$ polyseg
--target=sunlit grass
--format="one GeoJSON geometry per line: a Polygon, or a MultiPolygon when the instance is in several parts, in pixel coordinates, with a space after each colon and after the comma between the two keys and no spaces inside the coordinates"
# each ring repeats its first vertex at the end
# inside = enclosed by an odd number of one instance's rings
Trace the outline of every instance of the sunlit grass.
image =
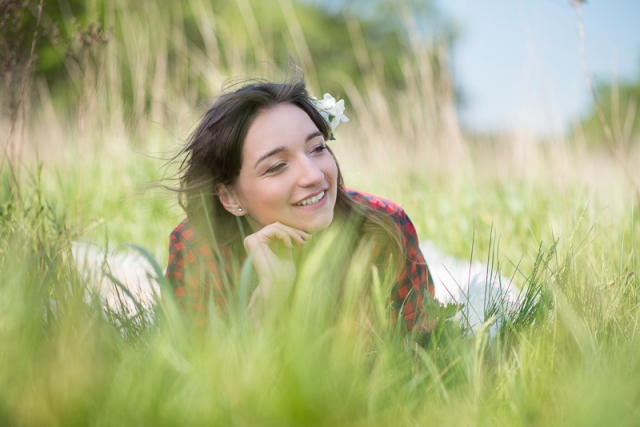
{"type": "MultiPolygon", "coordinates": [[[[371,75],[362,90],[343,79],[351,122],[340,127],[333,144],[348,186],[383,196],[402,204],[421,236],[459,258],[490,261],[521,288],[533,290],[521,310],[510,315],[498,337],[489,339],[486,332],[467,337],[452,322],[441,322],[429,340],[398,332],[386,315],[385,282],[375,281],[367,264],[356,259],[345,274],[346,292],[332,275],[343,254],[318,258],[301,271],[296,297],[284,311],[268,314],[259,328],[246,318],[239,294],[226,314],[210,311],[208,326],[198,327],[178,307],[161,277],[162,296],[148,318],[127,319],[116,313],[105,313],[95,295],[97,283],[86,283],[71,257],[71,242],[89,240],[111,250],[125,241],[147,248],[160,270],[166,265],[169,233],[184,217],[173,194],[160,187],[176,168],[165,163],[178,150],[198,116],[196,108],[203,87],[216,94],[225,78],[242,74],[250,65],[243,62],[247,48],[222,31],[217,35],[230,45],[225,58],[210,45],[205,55],[182,38],[163,38],[163,27],[180,36],[171,18],[149,6],[149,22],[126,26],[128,39],[116,38],[102,53],[101,84],[96,87],[77,81],[84,108],[75,110],[52,96],[42,83],[23,138],[28,161],[19,170],[19,186],[3,168],[0,195],[0,423],[7,425],[325,425],[329,426],[462,425],[638,425],[639,417],[638,266],[635,253],[640,249],[639,216],[631,190],[617,169],[599,155],[576,152],[569,144],[518,146],[516,142],[483,146],[464,139],[451,113],[452,99],[451,86],[432,75],[429,53],[417,47],[404,66],[407,90],[392,91],[371,75]],[[169,71],[161,68],[169,43],[185,43],[186,50],[169,71]],[[126,85],[136,94],[134,106],[124,105],[117,88],[126,85]]],[[[319,251],[339,247],[330,242],[318,243],[319,251]]],[[[127,18],[134,23],[139,17],[129,10],[127,18]]],[[[124,15],[126,7],[112,6],[124,15]]]]}
{"type": "MultiPolygon", "coordinates": [[[[580,186],[565,191],[530,180],[449,180],[437,173],[398,179],[398,187],[374,176],[366,177],[367,189],[402,201],[423,236],[460,256],[469,257],[473,244],[474,258],[483,260],[495,249],[504,273],[521,286],[540,285],[548,299],[535,321],[505,329],[505,334],[489,341],[481,334],[469,340],[447,326],[424,349],[382,325],[363,322],[356,306],[347,306],[336,321],[329,286],[304,287],[294,305],[257,330],[242,319],[242,311],[211,320],[209,328],[194,329],[167,293],[163,296],[156,322],[141,329],[107,321],[97,301],[88,306],[82,296],[87,285],[77,278],[68,256],[70,239],[87,238],[114,245],[127,240],[151,249],[163,267],[168,234],[181,217],[170,194],[147,196],[143,188],[160,178],[152,159],[132,150],[124,163],[82,163],[87,177],[78,193],[76,177],[45,167],[42,177],[59,175],[58,182],[22,185],[22,205],[3,216],[4,243],[9,244],[0,256],[3,275],[1,333],[6,344],[2,349],[3,418],[17,425],[100,424],[330,425],[387,425],[492,423],[496,425],[561,424],[583,425],[589,421],[616,419],[622,424],[636,420],[634,380],[638,367],[636,250],[639,244],[635,228],[639,220],[630,199],[625,210],[596,204],[580,186]],[[57,316],[46,314],[54,304],[57,316]],[[78,221],[83,226],[67,228],[78,221]]],[[[316,283],[333,284],[317,276],[332,269],[317,264],[309,273],[316,283]]],[[[372,285],[356,277],[365,274],[356,264],[352,284],[372,285]]]]}

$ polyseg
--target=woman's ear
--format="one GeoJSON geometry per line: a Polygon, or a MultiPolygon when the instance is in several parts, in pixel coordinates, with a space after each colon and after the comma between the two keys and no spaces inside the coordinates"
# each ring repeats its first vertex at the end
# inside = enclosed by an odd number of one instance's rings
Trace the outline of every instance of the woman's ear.
{"type": "Polygon", "coordinates": [[[229,188],[229,187],[223,184],[216,184],[216,193],[222,204],[225,209],[232,214],[236,216],[242,216],[246,214],[246,212],[238,202],[237,195],[233,188],[229,188]]]}

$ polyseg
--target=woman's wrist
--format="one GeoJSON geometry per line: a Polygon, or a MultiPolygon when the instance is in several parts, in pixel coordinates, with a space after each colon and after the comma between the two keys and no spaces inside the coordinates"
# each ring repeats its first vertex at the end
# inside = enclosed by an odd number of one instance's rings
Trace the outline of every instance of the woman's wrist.
{"type": "Polygon", "coordinates": [[[247,308],[247,310],[253,313],[261,313],[264,311],[264,307],[267,306],[277,309],[285,302],[289,295],[293,283],[276,283],[270,280],[261,280],[259,284],[253,292],[247,308]]]}

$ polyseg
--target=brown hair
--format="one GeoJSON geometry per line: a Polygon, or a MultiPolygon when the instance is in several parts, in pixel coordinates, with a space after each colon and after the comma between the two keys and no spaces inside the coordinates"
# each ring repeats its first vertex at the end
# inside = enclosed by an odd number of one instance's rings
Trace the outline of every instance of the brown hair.
{"type": "MultiPolygon", "coordinates": [[[[240,174],[244,141],[251,123],[260,112],[283,103],[295,105],[306,113],[324,136],[325,141],[329,139],[331,129],[311,101],[303,79],[295,78],[284,83],[275,83],[268,81],[253,81],[236,90],[222,94],[208,110],[200,123],[176,158],[183,158],[178,171],[180,204],[184,209],[191,224],[204,235],[219,243],[238,248],[242,246],[242,230],[250,230],[247,218],[234,216],[224,208],[216,194],[216,187],[221,184],[232,185],[240,174]]],[[[387,246],[395,261],[395,269],[399,272],[403,251],[402,239],[399,230],[388,215],[368,208],[354,201],[345,190],[342,175],[338,165],[338,185],[335,209],[337,217],[358,223],[358,236],[363,237],[373,237],[387,246]]]]}

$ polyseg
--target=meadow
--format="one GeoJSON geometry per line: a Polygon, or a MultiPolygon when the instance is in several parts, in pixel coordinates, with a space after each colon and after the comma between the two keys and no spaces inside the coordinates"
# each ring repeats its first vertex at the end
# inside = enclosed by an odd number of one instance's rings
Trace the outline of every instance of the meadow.
{"type": "MultiPolygon", "coordinates": [[[[376,55],[358,36],[356,21],[351,22],[353,54],[362,66],[363,78],[358,83],[337,72],[333,82],[347,101],[348,123],[341,125],[332,144],[348,185],[401,203],[416,226],[420,238],[432,240],[441,250],[458,257],[485,260],[522,289],[526,300],[519,312],[506,314],[499,334],[489,338],[486,328],[470,336],[442,318],[428,341],[398,332],[388,319],[383,285],[369,277],[366,264],[355,262],[348,273],[350,287],[338,305],[334,299],[338,287],[331,278],[331,266],[343,256],[328,239],[317,250],[333,253],[301,272],[295,300],[282,312],[268,313],[258,329],[244,318],[248,284],[239,278],[237,299],[224,316],[211,311],[207,327],[197,327],[178,307],[161,275],[167,260],[168,235],[183,216],[175,194],[163,187],[172,185],[177,164],[169,162],[184,142],[206,105],[230,79],[246,75],[278,78],[283,73],[254,59],[287,65],[264,45],[249,2],[237,1],[248,30],[239,37],[202,0],[188,2],[201,16],[200,32],[206,48],[190,42],[176,15],[163,15],[151,0],[144,0],[136,11],[117,1],[111,11],[119,23],[106,43],[85,46],[66,59],[72,90],[61,94],[36,77],[29,84],[26,113],[18,115],[0,177],[0,424],[9,426],[132,425],[345,426],[464,425],[619,426],[640,424],[640,306],[638,264],[640,214],[634,188],[609,151],[587,148],[578,134],[541,141],[525,133],[480,138],[464,134],[457,122],[445,45],[413,39],[409,50],[398,57],[403,85],[389,87],[376,65],[376,55]],[[92,283],[84,280],[70,253],[73,241],[93,242],[108,251],[122,250],[122,244],[136,244],[155,265],[162,292],[155,308],[135,317],[103,310],[92,283]],[[367,312],[358,303],[362,291],[373,296],[367,312]]],[[[278,2],[287,26],[288,44],[318,97],[324,85],[309,54],[299,17],[289,1],[278,2]]],[[[631,150],[625,158],[637,181],[638,152],[631,150]]],[[[0,135],[7,135],[12,122],[0,121],[0,135]]]]}

